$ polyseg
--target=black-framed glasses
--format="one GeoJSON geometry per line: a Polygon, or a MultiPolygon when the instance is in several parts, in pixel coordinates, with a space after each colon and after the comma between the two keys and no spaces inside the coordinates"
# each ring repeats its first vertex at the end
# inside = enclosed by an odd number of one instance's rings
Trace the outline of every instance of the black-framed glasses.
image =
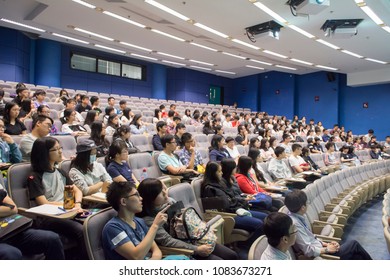
{"type": "Polygon", "coordinates": [[[129,198],[135,196],[139,198],[140,198],[140,194],[137,192],[131,195],[129,195],[123,198],[129,198]]]}
{"type": "Polygon", "coordinates": [[[60,148],[54,148],[49,150],[50,152],[54,152],[57,151],[57,152],[63,149],[63,147],[58,147],[60,148]]]}
{"type": "Polygon", "coordinates": [[[177,144],[177,142],[175,141],[173,142],[168,142],[171,144],[177,144]]]}

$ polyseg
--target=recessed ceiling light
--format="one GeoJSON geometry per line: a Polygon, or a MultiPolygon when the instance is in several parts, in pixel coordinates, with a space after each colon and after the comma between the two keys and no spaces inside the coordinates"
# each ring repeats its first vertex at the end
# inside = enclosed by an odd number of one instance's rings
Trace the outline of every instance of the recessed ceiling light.
{"type": "Polygon", "coordinates": [[[198,47],[206,49],[212,51],[216,52],[219,50],[206,46],[196,43],[192,42],[190,44],[198,47]]]}
{"type": "Polygon", "coordinates": [[[81,0],[71,0],[74,2],[82,5],[89,8],[94,9],[97,7],[93,5],[81,0]]]}
{"type": "Polygon", "coordinates": [[[112,51],[118,52],[123,54],[127,53],[125,51],[109,47],[97,44],[95,44],[95,46],[100,48],[112,51]]]}
{"type": "Polygon", "coordinates": [[[274,52],[267,50],[263,50],[263,52],[268,54],[282,58],[286,58],[284,59],[288,58],[287,56],[274,52]]]}
{"type": "Polygon", "coordinates": [[[151,31],[167,37],[183,42],[185,42],[185,40],[181,38],[175,36],[161,31],[155,29],[151,29],[151,31]]]}
{"type": "Polygon", "coordinates": [[[30,29],[35,30],[41,32],[45,32],[45,30],[38,28],[28,25],[14,21],[3,18],[0,19],[0,20],[4,22],[5,22],[16,25],[30,29]]]}
{"type": "Polygon", "coordinates": [[[103,11],[103,14],[105,14],[112,17],[128,23],[139,27],[143,28],[147,27],[144,25],[139,23],[124,17],[113,13],[108,11],[103,11]]]}
{"type": "Polygon", "coordinates": [[[121,44],[134,48],[142,50],[149,52],[153,51],[150,49],[148,49],[143,47],[128,43],[124,42],[120,42],[120,44],[121,44]]]}
{"type": "Polygon", "coordinates": [[[323,69],[336,71],[339,70],[339,69],[331,67],[320,65],[315,65],[315,67],[323,69]]]}
{"type": "Polygon", "coordinates": [[[162,62],[163,62],[175,65],[182,66],[187,66],[184,64],[175,62],[166,60],[162,60],[162,62]]]}
{"type": "Polygon", "coordinates": [[[210,66],[214,66],[214,64],[201,61],[190,59],[189,61],[201,64],[210,66]]]}
{"type": "Polygon", "coordinates": [[[67,36],[56,33],[52,33],[53,36],[55,36],[69,40],[85,44],[89,44],[89,42],[81,40],[67,36]]]}
{"type": "Polygon", "coordinates": [[[215,70],[215,72],[228,74],[235,75],[237,74],[234,72],[219,70],[215,70]]]}
{"type": "Polygon", "coordinates": [[[292,70],[296,71],[298,69],[291,67],[289,67],[281,65],[275,65],[275,67],[281,68],[285,69],[292,70]]]}
{"type": "Polygon", "coordinates": [[[313,63],[297,59],[293,58],[292,58],[289,60],[303,64],[313,66],[311,65],[315,65],[313,63]]]}
{"type": "Polygon", "coordinates": [[[137,57],[141,58],[146,59],[157,61],[159,59],[151,57],[138,54],[132,53],[131,54],[131,55],[137,57]]]}
{"type": "Polygon", "coordinates": [[[87,34],[93,36],[103,39],[110,41],[114,41],[114,39],[109,37],[104,36],[93,32],[89,31],[79,28],[75,27],[77,28],[74,28],[74,30],[87,34]]]}
{"type": "Polygon", "coordinates": [[[202,70],[210,71],[213,69],[202,67],[192,65],[189,67],[202,70]]]}
{"type": "Polygon", "coordinates": [[[240,44],[245,46],[256,50],[260,50],[260,48],[256,46],[250,44],[237,39],[232,39],[233,42],[240,44]]]}
{"type": "Polygon", "coordinates": [[[209,27],[200,23],[194,23],[194,25],[200,28],[217,35],[224,38],[228,38],[229,36],[223,33],[209,27]]]}
{"type": "Polygon", "coordinates": [[[169,8],[168,7],[161,4],[153,0],[145,0],[145,2],[158,8],[179,18],[185,21],[189,21],[191,19],[169,8]]]}
{"type": "Polygon", "coordinates": [[[158,54],[174,58],[182,60],[186,59],[185,58],[174,55],[169,54],[167,53],[161,52],[157,52],[157,54],[158,54]]]}
{"type": "Polygon", "coordinates": [[[260,67],[249,65],[244,66],[246,67],[260,70],[265,70],[265,69],[260,67]]]}
{"type": "Polygon", "coordinates": [[[247,58],[245,57],[244,57],[237,55],[226,52],[222,52],[223,54],[233,57],[245,60],[247,58]]]}

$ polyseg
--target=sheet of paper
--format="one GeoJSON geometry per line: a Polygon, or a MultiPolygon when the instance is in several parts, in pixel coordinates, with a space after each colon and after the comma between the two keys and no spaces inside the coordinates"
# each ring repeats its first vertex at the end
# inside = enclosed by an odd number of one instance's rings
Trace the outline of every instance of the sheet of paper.
{"type": "Polygon", "coordinates": [[[91,195],[91,196],[96,198],[103,199],[103,200],[106,199],[106,193],[98,192],[91,195]]]}
{"type": "Polygon", "coordinates": [[[34,207],[33,207],[25,211],[27,212],[40,214],[57,215],[67,213],[67,211],[64,211],[62,207],[57,205],[46,204],[38,206],[34,207]]]}

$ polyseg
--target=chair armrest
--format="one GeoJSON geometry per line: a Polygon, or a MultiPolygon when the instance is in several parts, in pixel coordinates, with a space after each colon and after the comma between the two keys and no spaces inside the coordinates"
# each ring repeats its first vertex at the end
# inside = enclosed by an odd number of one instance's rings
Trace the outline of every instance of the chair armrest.
{"type": "Polygon", "coordinates": [[[344,225],[342,224],[338,224],[328,223],[324,221],[314,220],[312,224],[314,226],[322,226],[331,225],[333,227],[338,227],[342,229],[343,227],[344,229],[344,225]]]}
{"type": "Polygon", "coordinates": [[[237,215],[237,214],[225,212],[222,212],[210,210],[206,210],[205,213],[206,214],[208,215],[206,216],[210,216],[221,215],[223,217],[236,217],[237,215]]]}
{"type": "Polygon", "coordinates": [[[189,249],[179,248],[167,247],[163,246],[159,246],[160,250],[162,251],[163,255],[176,255],[180,254],[188,256],[190,256],[194,254],[194,251],[189,249]]]}
{"type": "Polygon", "coordinates": [[[318,239],[322,241],[327,242],[333,241],[340,242],[341,240],[341,238],[333,237],[324,236],[320,235],[315,235],[317,238],[318,239]]]}
{"type": "Polygon", "coordinates": [[[326,260],[340,260],[340,257],[332,255],[326,254],[321,254],[320,257],[326,260]]]}

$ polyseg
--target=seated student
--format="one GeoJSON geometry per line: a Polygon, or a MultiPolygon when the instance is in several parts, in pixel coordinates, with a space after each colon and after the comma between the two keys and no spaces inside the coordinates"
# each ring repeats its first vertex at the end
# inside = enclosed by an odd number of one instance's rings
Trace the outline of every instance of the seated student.
{"type": "Polygon", "coordinates": [[[323,154],[324,152],[323,148],[321,144],[321,139],[319,137],[315,137],[314,140],[312,149],[309,151],[312,153],[318,153],[323,154]]]}
{"type": "Polygon", "coordinates": [[[163,136],[161,140],[164,150],[159,154],[158,159],[158,165],[160,169],[163,173],[171,175],[184,176],[189,176],[189,173],[194,175],[198,174],[195,170],[187,168],[187,166],[183,165],[180,161],[177,155],[174,154],[176,147],[176,142],[173,135],[169,134],[163,136]]]}
{"type": "Polygon", "coordinates": [[[97,111],[99,115],[100,114],[102,113],[102,110],[100,108],[100,100],[98,96],[91,96],[89,101],[90,101],[91,106],[91,110],[97,111]]]}
{"type": "MultiPolygon", "coordinates": [[[[64,252],[62,243],[58,234],[50,231],[28,228],[18,233],[6,240],[0,242],[0,260],[21,260],[24,254],[44,254],[46,260],[60,260],[64,259],[64,252]]],[[[3,186],[0,183],[0,218],[4,218],[18,213],[17,207],[13,200],[8,195],[3,186]]]]}
{"type": "MultiPolygon", "coordinates": [[[[30,200],[34,200],[38,205],[49,204],[63,207],[65,186],[70,186],[73,190],[75,201],[74,210],[82,212],[81,204],[82,200],[82,193],[73,183],[66,173],[55,167],[57,163],[62,161],[62,148],[58,140],[52,137],[44,137],[36,140],[33,145],[31,153],[31,162],[32,172],[27,179],[28,192],[30,200]]],[[[87,257],[83,233],[83,228],[82,224],[75,220],[46,218],[41,218],[39,227],[43,229],[50,230],[63,235],[78,242],[77,251],[75,257],[79,259],[86,259],[87,257]]]]}
{"type": "MultiPolygon", "coordinates": [[[[305,171],[309,171],[311,170],[311,166],[301,157],[302,151],[302,147],[298,144],[293,144],[292,147],[292,151],[293,151],[288,160],[291,167],[297,174],[301,173],[305,171]]],[[[312,182],[320,178],[320,176],[313,174],[309,174],[311,175],[304,175],[303,177],[306,181],[311,182],[312,182]]]]}
{"type": "MultiPolygon", "coordinates": [[[[151,178],[147,178],[141,182],[138,188],[139,193],[142,198],[142,203],[143,207],[142,212],[137,214],[137,216],[142,218],[148,226],[152,226],[154,219],[158,212],[174,202],[173,200],[168,198],[167,191],[167,187],[162,182],[157,179],[151,178]]],[[[192,245],[191,242],[186,242],[172,237],[169,233],[169,225],[164,223],[157,231],[155,240],[158,245],[169,247],[189,249],[194,251],[194,259],[201,259],[214,260],[231,259],[233,260],[238,259],[238,255],[230,249],[220,244],[216,244],[214,251],[211,245],[199,245],[201,246],[192,245]]]]}
{"type": "Polygon", "coordinates": [[[111,177],[114,182],[123,182],[127,181],[133,183],[138,187],[139,183],[127,162],[128,156],[129,155],[127,146],[124,141],[119,140],[115,140],[111,145],[106,159],[107,172],[111,177]]]}
{"type": "Polygon", "coordinates": [[[71,134],[73,136],[77,136],[88,135],[88,133],[86,129],[81,125],[76,123],[76,111],[75,111],[71,109],[65,109],[64,114],[65,115],[61,118],[61,122],[63,123],[61,130],[62,132],[71,134]]]}
{"type": "Polygon", "coordinates": [[[380,149],[378,145],[373,144],[373,145],[370,146],[370,155],[372,159],[377,160],[382,160],[383,158],[381,157],[381,153],[380,149]]]}
{"type": "Polygon", "coordinates": [[[80,113],[84,112],[88,112],[88,111],[92,110],[92,108],[89,104],[89,97],[86,95],[81,95],[80,100],[81,98],[81,103],[77,104],[75,108],[75,112],[76,111],[80,113]]]}
{"type": "Polygon", "coordinates": [[[32,125],[32,129],[31,133],[28,134],[22,138],[20,144],[19,144],[23,159],[23,161],[30,161],[30,157],[33,145],[36,139],[39,139],[49,135],[51,128],[53,124],[53,120],[49,117],[44,115],[38,115],[38,116],[34,118],[32,125]]]}
{"type": "Polygon", "coordinates": [[[235,140],[231,137],[230,136],[226,138],[226,149],[231,157],[235,160],[237,161],[240,156],[241,156],[235,144],[235,140]]]}
{"type": "Polygon", "coordinates": [[[282,137],[282,140],[279,146],[284,148],[286,154],[290,155],[292,153],[291,146],[288,144],[290,143],[292,139],[290,135],[291,134],[284,133],[282,137]]]}
{"type": "Polygon", "coordinates": [[[4,132],[5,128],[3,120],[0,119],[0,170],[7,169],[10,165],[14,163],[18,163],[22,161],[22,155],[17,144],[14,141],[12,137],[4,132]]]}
{"type": "Polygon", "coordinates": [[[107,122],[105,129],[105,132],[107,136],[113,136],[113,135],[118,127],[120,126],[119,121],[119,116],[115,114],[113,114],[108,117],[107,122]]]}
{"type": "Polygon", "coordinates": [[[96,157],[103,157],[107,155],[109,146],[110,146],[110,142],[108,140],[105,136],[105,130],[103,127],[103,122],[98,120],[99,121],[94,121],[91,125],[91,130],[90,137],[89,139],[94,141],[96,146],[97,153],[96,157]]]}
{"type": "Polygon", "coordinates": [[[326,166],[332,166],[339,169],[340,165],[340,161],[336,158],[334,151],[334,143],[332,142],[328,142],[325,146],[325,147],[327,150],[325,154],[324,162],[326,166]]]}
{"type": "Polygon", "coordinates": [[[326,170],[326,168],[323,168],[323,170],[312,160],[310,156],[310,152],[308,148],[307,147],[303,147],[305,148],[302,148],[302,155],[301,155],[305,162],[310,166],[310,170],[322,173],[327,173],[326,170]]]}
{"type": "Polygon", "coordinates": [[[138,213],[142,212],[142,200],[134,184],[127,182],[113,182],[110,186],[107,193],[107,200],[112,207],[118,212],[118,215],[112,218],[104,227],[102,233],[102,245],[106,259],[111,260],[141,260],[145,259],[158,260],[162,259],[162,253],[154,240],[158,230],[167,220],[167,214],[165,214],[167,207],[157,213],[149,229],[142,219],[135,216],[138,213]]]}
{"type": "Polygon", "coordinates": [[[390,147],[390,136],[386,136],[384,146],[383,144],[384,148],[389,149],[390,147]]]}
{"type": "Polygon", "coordinates": [[[203,125],[202,133],[206,135],[213,134],[215,134],[215,132],[211,125],[211,122],[209,121],[205,121],[203,125]]]}
{"type": "Polygon", "coordinates": [[[162,151],[164,148],[161,143],[161,138],[165,135],[167,134],[167,125],[165,121],[159,121],[158,123],[157,121],[156,128],[157,132],[154,136],[153,134],[152,142],[154,150],[158,151],[162,151]]]}
{"type": "Polygon", "coordinates": [[[131,135],[130,128],[128,125],[123,125],[118,128],[117,129],[113,136],[113,141],[123,141],[127,147],[129,155],[130,154],[141,152],[140,151],[134,144],[130,139],[131,135]]]}
{"type": "MultiPolygon", "coordinates": [[[[287,179],[292,177],[292,173],[291,173],[290,169],[283,160],[284,159],[286,158],[286,153],[284,148],[280,146],[275,148],[275,152],[276,158],[271,159],[271,160],[268,166],[268,170],[271,174],[273,176],[277,179],[287,179]]],[[[293,182],[289,182],[289,186],[293,188],[297,188],[301,189],[305,188],[308,183],[306,182],[295,181],[293,182]]]]}
{"type": "Polygon", "coordinates": [[[262,227],[263,221],[267,214],[257,211],[250,210],[250,205],[248,202],[252,197],[245,198],[236,184],[232,183],[231,178],[234,168],[229,168],[228,166],[236,165],[232,159],[224,159],[219,166],[218,163],[210,161],[207,165],[203,181],[201,187],[201,197],[205,199],[208,198],[216,198],[220,199],[224,206],[223,212],[236,213],[235,222],[235,228],[239,229],[243,229],[253,233],[249,240],[245,243],[250,244],[263,234],[262,227]],[[221,173],[224,165],[224,169],[225,173],[221,173]]]}
{"type": "Polygon", "coordinates": [[[24,124],[18,117],[20,110],[20,108],[18,104],[11,102],[9,102],[5,104],[3,120],[5,125],[5,133],[9,134],[10,135],[24,135],[28,132],[24,124]]]}
{"type": "Polygon", "coordinates": [[[142,134],[147,132],[147,129],[143,121],[142,120],[142,115],[140,114],[135,114],[134,117],[130,123],[130,129],[132,134],[142,134]]]}
{"type": "Polygon", "coordinates": [[[192,169],[198,171],[198,166],[203,166],[201,167],[205,168],[205,164],[203,163],[203,159],[200,153],[200,152],[195,149],[195,141],[192,135],[192,134],[186,132],[182,135],[181,140],[184,146],[183,147],[178,153],[179,159],[184,166],[187,166],[187,169],[192,169]]]}
{"type": "Polygon", "coordinates": [[[88,133],[91,133],[91,126],[94,121],[98,121],[99,119],[99,112],[96,110],[91,110],[87,112],[84,123],[83,125],[85,129],[86,129],[88,133]]]}
{"type": "MultiPolygon", "coordinates": [[[[49,117],[50,117],[50,108],[46,105],[42,105],[37,108],[37,112],[32,117],[33,121],[39,115],[43,115],[49,117]]],[[[54,122],[50,131],[50,135],[53,135],[58,134],[59,130],[55,125],[54,122]]]]}
{"type": "Polygon", "coordinates": [[[82,138],[77,145],[76,150],[76,157],[72,160],[69,173],[70,177],[74,183],[82,192],[84,196],[90,195],[99,192],[106,192],[108,186],[112,183],[112,179],[102,164],[96,161],[97,146],[95,144],[93,140],[82,138]]]}
{"type": "Polygon", "coordinates": [[[249,144],[248,134],[249,134],[247,130],[244,125],[238,125],[237,130],[238,130],[238,134],[235,139],[238,145],[239,144],[244,146],[249,144]]]}
{"type": "MultiPolygon", "coordinates": [[[[349,147],[346,145],[344,145],[341,149],[340,157],[340,161],[342,165],[346,167],[351,166],[353,166],[356,161],[356,159],[352,153],[350,151],[350,147],[349,147]]],[[[360,164],[360,161],[359,162],[360,164]]]]}
{"type": "Polygon", "coordinates": [[[231,156],[227,150],[228,149],[224,148],[225,142],[225,140],[223,136],[219,135],[214,135],[211,140],[211,145],[209,148],[209,157],[210,161],[215,161],[219,162],[224,158],[231,158],[231,156]]]}
{"type": "Polygon", "coordinates": [[[129,125],[134,115],[134,113],[130,110],[132,109],[127,107],[122,111],[122,115],[120,116],[119,123],[123,125],[129,125]]]}
{"type": "Polygon", "coordinates": [[[311,226],[305,216],[307,209],[307,196],[302,190],[293,190],[292,192],[286,195],[285,204],[290,212],[290,216],[292,219],[297,231],[296,240],[294,247],[296,251],[308,258],[314,258],[318,257],[322,254],[331,254],[340,257],[341,260],[371,260],[372,258],[356,240],[350,240],[345,242],[341,245],[334,241],[329,243],[321,241],[312,233],[311,226]]]}
{"type": "Polygon", "coordinates": [[[279,212],[270,213],[265,219],[263,226],[263,230],[268,240],[268,244],[266,248],[263,252],[261,256],[261,260],[292,260],[291,256],[288,250],[295,243],[296,239],[297,231],[293,222],[291,218],[286,214],[279,212]]]}
{"type": "Polygon", "coordinates": [[[260,149],[261,157],[262,157],[264,161],[268,161],[275,157],[274,151],[270,146],[270,142],[267,138],[263,138],[260,142],[260,149]]]}
{"type": "Polygon", "coordinates": [[[177,143],[177,147],[178,149],[183,148],[184,144],[183,142],[182,144],[182,136],[186,131],[186,127],[184,123],[178,123],[176,126],[176,132],[174,136],[177,143]]]}

